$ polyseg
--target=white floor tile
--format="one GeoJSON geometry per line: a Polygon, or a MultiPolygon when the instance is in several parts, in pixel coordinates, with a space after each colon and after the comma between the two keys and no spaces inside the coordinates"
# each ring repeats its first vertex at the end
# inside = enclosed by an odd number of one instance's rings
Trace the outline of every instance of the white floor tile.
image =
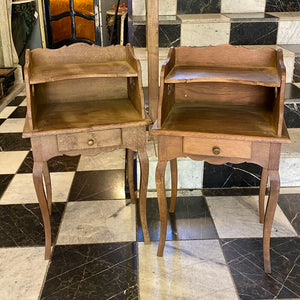
{"type": "Polygon", "coordinates": [[[18,107],[15,106],[8,106],[4,108],[0,113],[0,119],[3,118],[1,119],[5,118],[8,118],[13,111],[18,107]]]}
{"type": "Polygon", "coordinates": [[[0,174],[15,174],[22,163],[28,153],[28,151],[10,151],[8,152],[0,152],[0,174]]]}
{"type": "Polygon", "coordinates": [[[150,245],[138,244],[139,250],[139,281],[140,295],[139,299],[204,299],[231,299],[229,300],[238,299],[233,283],[219,244],[217,240],[196,240],[192,241],[167,241],[165,247],[163,257],[157,257],[156,254],[158,243],[151,243],[150,245]]]}
{"type": "MultiPolygon", "coordinates": [[[[32,174],[16,174],[2,197],[0,201],[0,204],[15,204],[36,203],[38,202],[35,191],[32,176],[32,174]]],[[[74,176],[74,172],[64,172],[62,173],[51,173],[52,190],[52,194],[53,202],[63,202],[67,201],[68,196],[69,192],[74,176]]]]}
{"type": "Polygon", "coordinates": [[[118,150],[108,152],[104,152],[99,154],[96,156],[81,156],[77,170],[80,171],[104,170],[106,170],[125,169],[125,150],[123,149],[116,149],[118,150]]]}
{"type": "MultiPolygon", "coordinates": [[[[220,238],[249,238],[262,237],[263,233],[263,224],[259,224],[258,203],[258,196],[229,196],[225,197],[206,197],[207,202],[218,233],[220,238]]],[[[271,235],[273,237],[277,237],[298,236],[279,206],[277,206],[274,219],[271,235]]],[[[267,196],[265,202],[267,202],[267,196]]]]}
{"type": "Polygon", "coordinates": [[[21,132],[23,132],[23,131],[25,120],[25,118],[17,118],[15,119],[11,118],[13,119],[8,119],[4,121],[0,127],[0,133],[21,132]]]}
{"type": "Polygon", "coordinates": [[[0,299],[12,300],[17,299],[29,300],[38,299],[49,261],[44,260],[44,247],[26,248],[0,248],[0,299]]]}
{"type": "Polygon", "coordinates": [[[57,244],[76,244],[99,243],[136,241],[136,229],[135,206],[131,205],[126,206],[126,200],[110,200],[106,201],[94,201],[72,202],[67,203],[66,209],[59,234],[57,244]]]}
{"type": "Polygon", "coordinates": [[[239,13],[264,12],[265,10],[266,0],[249,0],[245,1],[241,0],[222,0],[221,3],[221,13],[239,13]]]}

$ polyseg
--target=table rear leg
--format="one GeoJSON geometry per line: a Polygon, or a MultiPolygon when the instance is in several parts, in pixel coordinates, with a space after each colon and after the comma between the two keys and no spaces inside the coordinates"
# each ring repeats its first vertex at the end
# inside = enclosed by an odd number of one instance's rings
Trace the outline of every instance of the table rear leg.
{"type": "Polygon", "coordinates": [[[174,213],[176,204],[177,192],[178,177],[177,164],[177,159],[175,158],[170,161],[171,177],[171,198],[169,211],[170,213],[174,213]]]}

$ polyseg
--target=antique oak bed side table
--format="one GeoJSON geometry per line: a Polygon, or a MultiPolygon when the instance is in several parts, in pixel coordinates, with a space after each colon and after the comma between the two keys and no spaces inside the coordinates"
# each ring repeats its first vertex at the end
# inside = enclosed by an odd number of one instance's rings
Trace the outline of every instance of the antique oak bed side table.
{"type": "Polygon", "coordinates": [[[263,248],[265,273],[271,273],[270,252],[270,235],[280,187],[279,166],[281,144],[290,142],[286,127],[283,118],[284,103],[285,73],[282,51],[266,48],[262,49],[250,50],[240,46],[220,45],[202,48],[182,47],[170,49],[167,59],[161,71],[160,96],[158,110],[158,119],[151,130],[151,134],[157,136],[158,142],[158,162],[156,170],[156,182],[161,224],[159,245],[157,255],[162,257],[165,243],[167,226],[167,209],[164,178],[167,161],[170,161],[171,168],[172,190],[170,211],[174,213],[177,189],[177,157],[189,157],[196,160],[203,160],[213,164],[222,164],[227,162],[236,163],[248,162],[257,164],[263,167],[259,197],[259,221],[264,224],[263,229],[263,248]],[[263,207],[268,177],[270,181],[270,192],[265,212],[263,207]]]}
{"type": "Polygon", "coordinates": [[[145,243],[150,243],[146,217],[146,199],[149,165],[146,149],[146,127],[150,122],[144,112],[144,97],[142,87],[140,62],[135,58],[131,45],[102,47],[80,43],[56,49],[37,49],[26,52],[25,77],[27,100],[27,114],[23,133],[23,137],[31,139],[34,163],[33,168],[33,180],[43,219],[45,232],[45,259],[49,258],[51,254],[51,230],[50,219],[52,198],[50,176],[48,169],[47,162],[50,158],[61,155],[95,155],[103,151],[108,151],[118,148],[127,148],[127,173],[131,199],[134,204],[135,198],[133,180],[133,155],[135,150],[138,154],[141,168],[140,201],[140,216],[145,243]]]}

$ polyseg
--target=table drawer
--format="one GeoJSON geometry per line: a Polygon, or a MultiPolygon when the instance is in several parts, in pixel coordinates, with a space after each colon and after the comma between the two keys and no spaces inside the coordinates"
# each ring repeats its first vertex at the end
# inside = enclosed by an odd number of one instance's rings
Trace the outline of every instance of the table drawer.
{"type": "Polygon", "coordinates": [[[113,130],[94,131],[92,132],[76,133],[60,135],[57,136],[58,148],[59,151],[67,151],[85,149],[114,146],[121,145],[121,129],[111,129],[113,130]]]}
{"type": "Polygon", "coordinates": [[[250,141],[245,141],[221,139],[200,138],[194,137],[184,137],[183,142],[183,153],[186,154],[202,155],[206,156],[225,157],[250,158],[251,158],[252,146],[250,141]]]}

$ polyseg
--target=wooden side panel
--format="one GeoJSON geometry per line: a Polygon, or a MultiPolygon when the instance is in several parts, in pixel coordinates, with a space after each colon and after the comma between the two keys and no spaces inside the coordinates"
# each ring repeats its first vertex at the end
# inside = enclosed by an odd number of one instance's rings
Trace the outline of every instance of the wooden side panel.
{"type": "Polygon", "coordinates": [[[210,46],[203,48],[181,47],[176,48],[176,64],[181,65],[192,65],[215,66],[232,66],[243,67],[247,66],[256,67],[269,67],[276,66],[276,50],[270,48],[252,49],[248,49],[244,47],[240,46],[224,45],[220,45],[216,46],[210,46]]]}
{"type": "Polygon", "coordinates": [[[277,135],[280,136],[282,135],[283,122],[284,118],[284,101],[285,91],[286,73],[286,69],[283,62],[283,54],[282,50],[278,50],[277,53],[277,68],[281,78],[281,85],[277,92],[276,100],[274,104],[273,113],[274,117],[275,125],[277,129],[277,135]]]}
{"type": "Polygon", "coordinates": [[[164,84],[163,89],[163,95],[161,111],[161,125],[163,125],[165,120],[167,119],[168,115],[172,108],[175,102],[175,84],[164,84]]]}
{"type": "Polygon", "coordinates": [[[128,97],[134,106],[141,116],[143,118],[145,118],[144,103],[144,97],[143,90],[141,86],[141,82],[140,78],[136,77],[131,77],[133,78],[128,78],[128,97]]]}
{"type": "Polygon", "coordinates": [[[32,64],[31,59],[31,53],[27,48],[25,55],[25,63],[24,70],[25,84],[27,99],[27,109],[28,123],[31,130],[33,130],[34,126],[34,117],[36,109],[35,109],[33,101],[33,97],[32,93],[33,91],[30,86],[29,82],[30,78],[32,64]]]}
{"type": "Polygon", "coordinates": [[[126,55],[128,63],[132,66],[138,75],[138,77],[136,77],[128,78],[127,84],[128,92],[128,98],[130,99],[134,106],[141,115],[142,118],[145,118],[144,103],[144,96],[141,77],[142,76],[141,71],[141,67],[140,62],[135,56],[133,52],[133,50],[129,43],[126,46],[126,55]]]}
{"type": "Polygon", "coordinates": [[[68,80],[53,82],[44,83],[35,85],[35,99],[41,103],[58,103],[81,102],[98,100],[117,99],[124,99],[128,97],[127,92],[127,78],[113,78],[113,80],[110,78],[86,78],[84,79],[68,80]]]}
{"type": "Polygon", "coordinates": [[[172,69],[174,67],[175,61],[175,49],[172,47],[169,51],[167,60],[166,61],[163,65],[161,70],[160,85],[160,96],[158,106],[158,128],[161,128],[162,123],[163,123],[167,116],[172,106],[175,101],[175,88],[174,84],[165,84],[164,80],[167,75],[172,69]]]}
{"type": "Polygon", "coordinates": [[[222,103],[240,105],[263,106],[263,107],[267,106],[272,107],[274,99],[274,88],[265,87],[261,86],[256,86],[240,84],[226,83],[219,83],[215,82],[209,83],[204,82],[202,83],[181,83],[175,85],[175,94],[176,102],[189,101],[200,101],[216,103],[222,103]]]}

